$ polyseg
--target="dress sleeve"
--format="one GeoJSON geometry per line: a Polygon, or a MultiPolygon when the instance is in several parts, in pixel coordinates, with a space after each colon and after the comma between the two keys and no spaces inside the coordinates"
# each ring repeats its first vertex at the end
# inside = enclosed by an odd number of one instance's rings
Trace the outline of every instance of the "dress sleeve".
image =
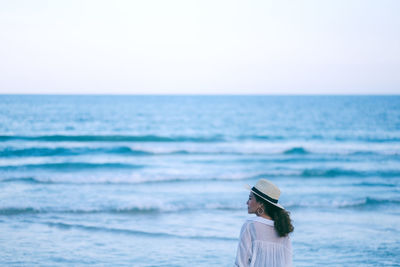
{"type": "Polygon", "coordinates": [[[249,224],[245,223],[242,227],[241,231],[240,236],[239,244],[238,245],[236,258],[234,267],[235,266],[242,267],[249,266],[252,256],[252,246],[251,235],[249,229],[249,224]]]}

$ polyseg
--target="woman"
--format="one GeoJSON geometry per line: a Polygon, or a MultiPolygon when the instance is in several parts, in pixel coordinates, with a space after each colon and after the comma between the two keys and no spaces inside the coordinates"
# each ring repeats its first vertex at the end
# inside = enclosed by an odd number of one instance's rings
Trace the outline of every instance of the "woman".
{"type": "Polygon", "coordinates": [[[254,187],[250,188],[249,198],[247,202],[249,214],[256,214],[257,217],[247,220],[242,227],[240,235],[240,239],[237,251],[235,266],[252,266],[257,267],[266,266],[270,267],[287,266],[292,266],[292,251],[291,242],[288,234],[294,230],[288,213],[278,202],[280,194],[280,189],[266,179],[260,179],[254,187]]]}

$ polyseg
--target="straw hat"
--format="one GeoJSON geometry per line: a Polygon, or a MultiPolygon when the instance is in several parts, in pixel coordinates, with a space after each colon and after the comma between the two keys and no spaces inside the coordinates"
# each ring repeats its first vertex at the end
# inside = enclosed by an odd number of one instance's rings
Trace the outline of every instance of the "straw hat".
{"type": "Polygon", "coordinates": [[[284,209],[284,207],[277,203],[280,195],[280,191],[278,187],[269,181],[265,179],[260,179],[256,184],[254,187],[248,185],[245,187],[258,196],[267,201],[273,205],[279,208],[284,209]]]}

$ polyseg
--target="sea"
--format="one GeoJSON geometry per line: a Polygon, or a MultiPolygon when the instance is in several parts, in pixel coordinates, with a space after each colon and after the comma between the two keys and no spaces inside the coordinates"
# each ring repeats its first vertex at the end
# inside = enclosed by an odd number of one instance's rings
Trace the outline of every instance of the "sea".
{"type": "Polygon", "coordinates": [[[400,266],[400,96],[257,96],[221,95],[215,96],[163,95],[0,95],[0,266],[233,266],[241,227],[248,218],[246,202],[249,194],[244,185],[254,185],[261,177],[270,180],[281,189],[280,203],[290,212],[295,230],[291,235],[294,266],[400,266]]]}

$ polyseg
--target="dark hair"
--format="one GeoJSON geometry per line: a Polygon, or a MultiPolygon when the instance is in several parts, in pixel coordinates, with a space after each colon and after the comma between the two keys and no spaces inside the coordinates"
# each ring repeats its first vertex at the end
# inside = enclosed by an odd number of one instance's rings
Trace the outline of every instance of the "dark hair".
{"type": "Polygon", "coordinates": [[[259,195],[254,194],[255,197],[257,202],[261,203],[264,205],[265,213],[270,217],[271,217],[274,222],[274,227],[279,236],[282,237],[286,236],[290,233],[293,232],[294,228],[291,222],[290,216],[290,212],[289,212],[274,205],[265,200],[258,196],[259,195]]]}

